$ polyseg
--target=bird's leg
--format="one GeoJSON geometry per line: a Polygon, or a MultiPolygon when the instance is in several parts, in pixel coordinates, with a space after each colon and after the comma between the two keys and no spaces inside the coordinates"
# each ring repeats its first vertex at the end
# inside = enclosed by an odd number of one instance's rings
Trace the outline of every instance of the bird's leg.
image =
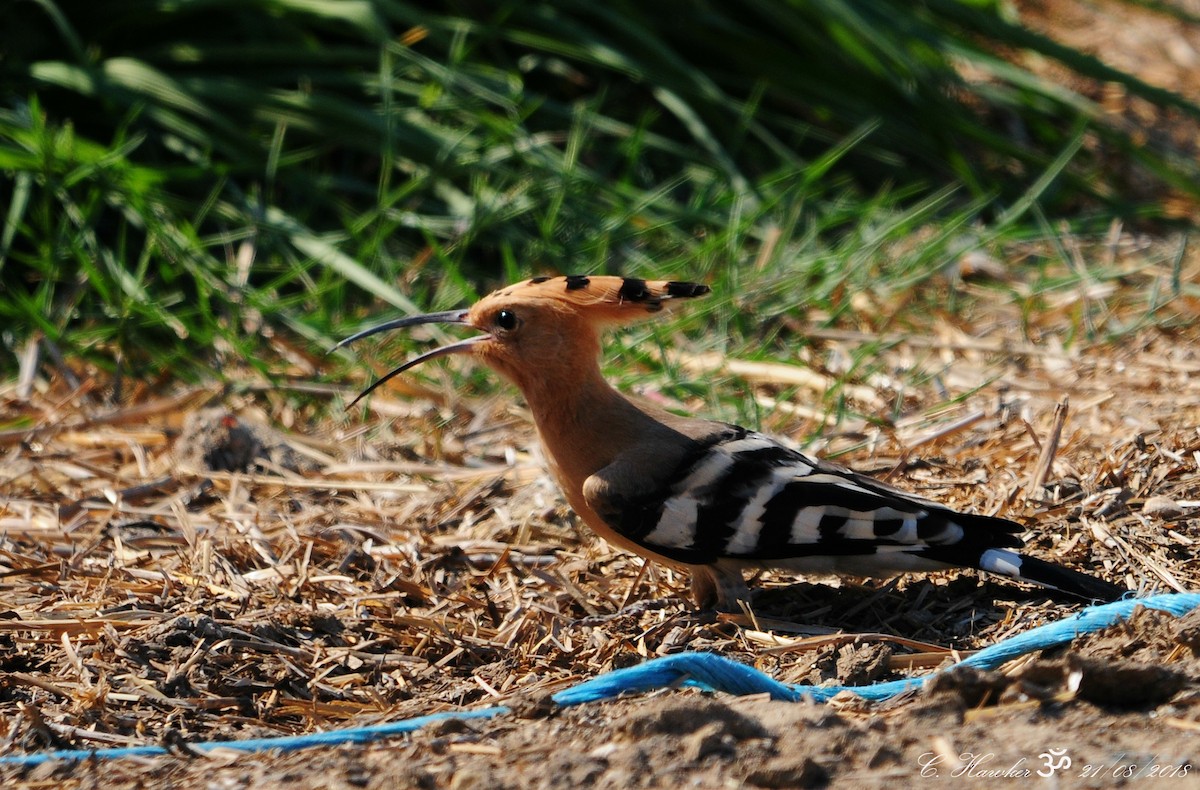
{"type": "Polygon", "coordinates": [[[742,611],[739,601],[749,604],[752,599],[740,567],[719,564],[691,567],[692,593],[696,604],[702,608],[711,608],[721,612],[730,612],[737,613],[742,611]]]}

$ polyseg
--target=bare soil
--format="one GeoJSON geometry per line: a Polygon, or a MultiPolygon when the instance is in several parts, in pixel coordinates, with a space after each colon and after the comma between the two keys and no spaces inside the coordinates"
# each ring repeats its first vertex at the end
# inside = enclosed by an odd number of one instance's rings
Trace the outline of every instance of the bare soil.
{"type": "Polygon", "coordinates": [[[1161,696],[1132,700],[1118,687],[1107,689],[1093,702],[1048,702],[1062,695],[1069,667],[1088,666],[1085,675],[1100,685],[1110,680],[1154,693],[1166,672],[1178,675],[1178,684],[1194,685],[1199,667],[1195,655],[1173,662],[1165,649],[1200,635],[1200,616],[1175,619],[1146,612],[1124,627],[1081,642],[1056,657],[1038,659],[1010,677],[997,673],[945,683],[906,702],[879,709],[843,709],[749,698],[718,697],[693,691],[671,692],[598,706],[569,708],[542,719],[511,717],[483,722],[445,722],[397,742],[286,754],[270,760],[232,755],[42,768],[25,775],[26,780],[116,786],[297,787],[607,788],[742,787],[779,788],[836,786],[885,789],[920,780],[953,787],[973,782],[1018,783],[1053,774],[1058,787],[1160,786],[1194,787],[1200,754],[1196,719],[1172,716],[1190,708],[1194,691],[1163,706],[1161,696]],[[979,707],[981,688],[1000,694],[999,704],[979,707]]]}
{"type": "MultiPolygon", "coordinates": [[[[240,395],[200,389],[165,395],[136,390],[112,406],[102,378],[77,370],[78,388],[35,367],[0,389],[6,421],[0,512],[0,739],[3,754],[160,742],[170,757],[0,768],[0,775],[23,786],[466,787],[884,786],[901,779],[1009,781],[1056,761],[1059,786],[1111,786],[1153,776],[1172,786],[1193,786],[1200,759],[1200,620],[1151,613],[1066,648],[1020,659],[996,672],[941,678],[923,691],[880,705],[845,696],[824,707],[678,690],[560,710],[535,704],[549,693],[603,672],[681,650],[709,650],[758,667],[784,682],[858,684],[925,673],[959,655],[1079,610],[1038,590],[962,572],[867,582],[761,574],[752,611],[738,616],[698,613],[686,599],[687,576],[612,549],[576,523],[545,473],[527,415],[507,388],[483,399],[401,381],[373,396],[365,413],[328,407],[354,388],[311,384],[319,358],[298,357],[294,389],[250,382],[240,395]],[[193,754],[188,742],[314,732],[498,704],[514,705],[522,715],[443,725],[374,745],[255,755],[193,754]]],[[[706,375],[765,405],[764,429],[808,442],[811,449],[954,505],[1022,520],[1031,552],[1124,584],[1140,594],[1198,589],[1200,524],[1200,334],[1195,297],[1161,298],[1178,278],[1191,290],[1200,282],[1200,261],[1190,254],[1176,270],[1171,244],[1116,236],[1084,257],[1106,256],[1111,277],[1058,289],[952,278],[931,283],[925,296],[859,295],[836,329],[812,330],[803,366],[671,353],[684,376],[706,375]],[[874,364],[842,373],[868,347],[874,364]]],[[[1043,250],[1012,250],[997,275],[1012,276],[1043,250]]],[[[651,378],[642,395],[671,402],[651,378]]]]}

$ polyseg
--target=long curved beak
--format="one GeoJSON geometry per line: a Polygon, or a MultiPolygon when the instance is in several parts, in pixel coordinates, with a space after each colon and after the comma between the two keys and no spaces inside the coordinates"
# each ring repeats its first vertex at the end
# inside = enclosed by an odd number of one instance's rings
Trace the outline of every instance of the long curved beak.
{"type": "Polygon", "coordinates": [[[338,342],[330,351],[335,351],[365,337],[391,330],[429,323],[465,323],[468,313],[465,309],[447,311],[400,318],[362,330],[338,342]]]}
{"type": "MultiPolygon", "coordinates": [[[[406,317],[390,321],[365,329],[346,338],[335,345],[331,351],[338,349],[365,337],[391,330],[429,323],[465,323],[469,311],[463,310],[449,311],[406,317]]],[[[468,351],[475,345],[485,340],[490,339],[490,335],[479,335],[425,352],[394,369],[373,383],[356,397],[347,407],[352,407],[387,381],[425,361],[445,355],[468,351]]]]}

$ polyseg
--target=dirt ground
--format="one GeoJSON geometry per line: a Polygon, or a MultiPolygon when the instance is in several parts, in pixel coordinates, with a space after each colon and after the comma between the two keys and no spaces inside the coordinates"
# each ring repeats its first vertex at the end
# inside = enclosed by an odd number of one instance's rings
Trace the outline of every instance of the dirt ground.
{"type": "MultiPolygon", "coordinates": [[[[923,674],[953,658],[1076,612],[1080,606],[1013,583],[963,572],[864,582],[761,574],[752,611],[739,616],[697,613],[686,599],[687,576],[613,550],[577,523],[546,475],[527,414],[512,394],[451,393],[436,364],[419,379],[396,380],[355,412],[339,408],[361,385],[317,384],[325,359],[280,337],[280,352],[295,365],[291,386],[248,379],[242,388],[114,391],[110,379],[29,355],[20,377],[0,386],[0,754],[164,743],[169,756],[0,769],[0,779],[19,787],[454,787],[861,787],[1037,781],[1054,765],[1047,787],[1200,787],[1200,614],[1177,619],[1155,613],[990,672],[944,678],[918,693],[878,705],[844,697],[826,706],[675,690],[564,709],[528,703],[602,672],[685,650],[715,651],[792,684],[858,684],[923,674]],[[191,753],[188,742],[307,733],[512,703],[522,714],[440,724],[383,742],[280,754],[191,753]]],[[[1200,299],[1171,293],[1200,286],[1200,258],[1173,239],[1149,240],[1115,230],[1111,238],[1065,251],[1111,274],[1067,287],[1023,285],[1034,261],[1059,255],[1034,246],[964,259],[962,271],[1009,282],[948,278],[920,305],[860,294],[832,329],[814,330],[815,321],[775,328],[812,339],[797,359],[776,364],[675,353],[672,367],[758,401],[765,429],[950,505],[1019,519],[1031,553],[1125,584],[1140,595],[1200,589],[1200,299]],[[955,296],[957,312],[930,309],[955,296]]],[[[1055,35],[1129,42],[1163,22],[1148,10],[1139,30],[1109,3],[1020,3],[1055,35]]],[[[1118,65],[1168,74],[1180,92],[1194,91],[1197,71],[1170,67],[1200,45],[1180,32],[1181,41],[1118,65]]],[[[692,412],[712,414],[712,403],[673,400],[677,391],[651,379],[640,394],[692,412]]]]}
{"type": "Polygon", "coordinates": [[[569,708],[542,719],[510,717],[482,722],[446,722],[394,743],[288,754],[273,760],[233,755],[86,765],[65,770],[40,769],[24,778],[53,784],[65,778],[78,786],[151,786],[368,788],[749,787],[776,788],[826,786],[888,788],[920,781],[959,787],[969,782],[1008,783],[1054,777],[1050,786],[1079,787],[1148,786],[1195,787],[1200,749],[1193,701],[1200,663],[1192,652],[1183,660],[1169,660],[1170,645],[1200,644],[1200,617],[1173,618],[1144,613],[1126,627],[1081,643],[1060,655],[1031,662],[1011,677],[992,672],[949,683],[904,703],[875,710],[776,702],[754,697],[717,697],[689,690],[593,707],[569,708]],[[1089,701],[1044,702],[1062,695],[1065,677],[1082,666],[1089,701]],[[988,690],[1010,700],[991,707],[978,707],[988,690]]]}
{"type": "MultiPolygon", "coordinates": [[[[408,381],[389,386],[352,414],[330,404],[354,394],[355,386],[314,384],[322,358],[297,355],[295,385],[248,384],[239,392],[184,390],[168,395],[135,390],[113,406],[103,378],[31,363],[0,391],[6,414],[0,540],[0,753],[164,743],[171,756],[0,769],[5,780],[29,787],[555,787],[884,786],[898,779],[1011,781],[1057,764],[1057,786],[1114,786],[1153,778],[1170,786],[1193,786],[1200,759],[1200,616],[1147,615],[1066,648],[1018,659],[996,672],[949,677],[904,698],[873,705],[848,696],[824,706],[674,690],[562,710],[534,704],[548,694],[606,671],[685,650],[709,650],[754,666],[787,683],[849,685],[923,674],[953,658],[1079,610],[1032,588],[963,572],[864,582],[761,574],[751,612],[734,616],[697,612],[686,599],[687,576],[613,550],[577,524],[546,475],[527,414],[507,388],[484,398],[408,381]],[[187,743],[314,732],[508,703],[522,714],[438,725],[376,744],[268,755],[192,754],[187,743]]],[[[1194,545],[1200,538],[1200,304],[1200,260],[1169,243],[1116,235],[1084,255],[1108,258],[1104,276],[1057,289],[952,277],[932,283],[926,304],[863,294],[834,329],[803,328],[812,340],[800,366],[670,352],[682,376],[712,377],[764,406],[764,428],[951,505],[1014,517],[1027,525],[1028,551],[1124,584],[1140,594],[1200,589],[1194,545]],[[867,347],[873,363],[840,374],[867,347]],[[951,300],[955,313],[928,307],[951,300]]],[[[1006,251],[1010,278],[1046,251],[1031,247],[1006,251]]],[[[670,403],[673,390],[648,381],[640,394],[670,403]]],[[[678,407],[703,412],[710,404],[677,402],[678,407]]]]}

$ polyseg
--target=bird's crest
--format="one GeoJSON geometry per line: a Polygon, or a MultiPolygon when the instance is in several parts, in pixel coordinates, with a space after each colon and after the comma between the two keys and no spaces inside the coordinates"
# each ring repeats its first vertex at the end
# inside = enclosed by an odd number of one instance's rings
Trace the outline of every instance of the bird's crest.
{"type": "Polygon", "coordinates": [[[570,275],[554,277],[537,277],[499,289],[481,300],[472,310],[483,310],[496,303],[504,303],[514,300],[530,300],[555,302],[567,309],[571,309],[595,323],[604,324],[626,323],[661,311],[665,304],[673,300],[699,297],[708,294],[711,289],[706,285],[689,282],[650,280],[613,276],[594,276],[570,275]]]}

